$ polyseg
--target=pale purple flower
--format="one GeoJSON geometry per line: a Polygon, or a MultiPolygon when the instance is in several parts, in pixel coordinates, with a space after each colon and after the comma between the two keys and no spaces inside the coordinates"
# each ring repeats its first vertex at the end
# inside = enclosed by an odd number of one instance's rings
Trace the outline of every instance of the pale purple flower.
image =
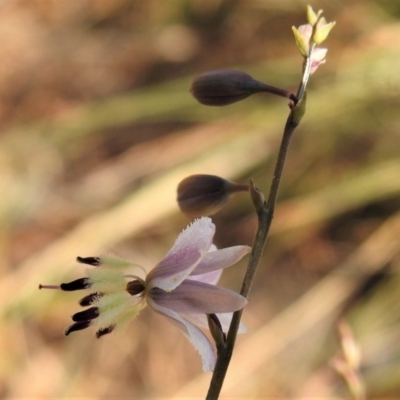
{"type": "MultiPolygon", "coordinates": [[[[97,329],[96,336],[100,337],[129,322],[138,315],[141,309],[148,305],[158,313],[164,315],[180,329],[199,352],[202,360],[203,370],[213,371],[216,359],[215,350],[210,340],[199,327],[207,328],[207,314],[217,314],[225,333],[229,325],[233,312],[241,309],[248,303],[244,297],[230,290],[216,286],[223,269],[234,264],[250,251],[249,246],[236,246],[218,250],[212,243],[215,232],[215,227],[210,218],[203,217],[196,220],[179,235],[174,245],[162,260],[143,278],[129,272],[135,268],[142,272],[142,268],[127,261],[108,256],[99,258],[95,257],[82,258],[78,257],[78,261],[98,268],[89,269],[86,277],[58,286],[40,285],[41,288],[59,288],[66,291],[90,288],[91,293],[81,300],[80,305],[91,307],[72,316],[74,323],[65,331],[65,335],[94,325],[97,329]]],[[[243,325],[239,331],[244,330],[243,325]]]]}

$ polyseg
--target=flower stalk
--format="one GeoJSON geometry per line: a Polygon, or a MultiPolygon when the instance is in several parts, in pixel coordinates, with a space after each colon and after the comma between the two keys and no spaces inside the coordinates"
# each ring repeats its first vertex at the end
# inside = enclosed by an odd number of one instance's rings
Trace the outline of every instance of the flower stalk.
{"type": "MultiPolygon", "coordinates": [[[[288,116],[285,125],[267,201],[266,202],[263,195],[250,180],[250,192],[253,204],[256,210],[258,221],[257,229],[240,293],[243,297],[248,298],[258,265],[262,255],[268,236],[273,218],[280,184],[291,139],[294,131],[300,123],[306,109],[306,88],[310,76],[323,61],[315,58],[315,51],[317,43],[313,41],[320,25],[322,10],[315,14],[310,6],[308,10],[309,21],[312,28],[312,34],[306,36],[309,46],[305,55],[302,75],[296,97],[297,101],[293,102],[288,116]]],[[[206,399],[211,400],[218,399],[222,388],[232,355],[243,310],[241,309],[234,313],[227,336],[225,347],[219,352],[214,372],[210,384],[206,399]]],[[[325,29],[325,39],[335,23],[330,23],[329,29],[325,29]]],[[[299,48],[299,40],[295,33],[296,42],[299,48]]],[[[323,26],[327,26],[324,20],[323,26]]],[[[299,49],[302,53],[304,49],[299,49]]]]}
{"type": "MultiPolygon", "coordinates": [[[[305,103],[301,104],[299,103],[292,108],[288,117],[285,127],[270,189],[268,200],[266,202],[262,193],[255,186],[251,180],[250,189],[251,197],[256,210],[258,220],[258,224],[250,255],[249,261],[241,289],[240,294],[247,298],[249,294],[268,236],[274,213],[279,188],[286,158],[287,153],[293,132],[300,122],[298,111],[300,107],[305,108],[305,103]]],[[[218,354],[216,365],[210,384],[206,400],[212,400],[218,399],[229,365],[235,344],[243,309],[234,313],[227,337],[225,349],[218,354]]],[[[304,114],[303,110],[300,115],[304,114]]]]}

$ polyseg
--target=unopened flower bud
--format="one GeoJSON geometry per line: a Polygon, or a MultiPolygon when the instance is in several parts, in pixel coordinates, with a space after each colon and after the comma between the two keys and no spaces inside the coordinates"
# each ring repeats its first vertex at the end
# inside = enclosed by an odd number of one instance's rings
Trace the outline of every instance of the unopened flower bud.
{"type": "Polygon", "coordinates": [[[300,52],[305,59],[310,59],[311,63],[310,74],[314,73],[320,65],[325,63],[325,60],[327,49],[318,47],[328,36],[333,27],[335,26],[336,22],[329,22],[329,24],[323,16],[322,18],[322,9],[315,13],[311,6],[307,6],[307,16],[308,24],[301,25],[297,28],[293,26],[292,28],[297,46],[300,52]]]}
{"type": "Polygon", "coordinates": [[[179,207],[183,213],[190,217],[194,217],[212,215],[219,211],[227,203],[229,199],[234,193],[242,191],[248,191],[248,185],[240,184],[230,181],[214,175],[193,175],[186,178],[179,183],[177,190],[177,199],[179,207]]]}
{"type": "Polygon", "coordinates": [[[317,44],[321,44],[324,40],[325,41],[333,27],[337,24],[336,23],[335,21],[328,23],[326,22],[325,18],[321,18],[317,25],[315,32],[312,38],[313,42],[317,44]]]}
{"type": "Polygon", "coordinates": [[[308,5],[307,8],[307,19],[309,24],[313,26],[318,20],[321,15],[322,15],[323,11],[321,10],[320,10],[316,13],[310,5],[308,5]]]}
{"type": "Polygon", "coordinates": [[[203,105],[216,106],[225,106],[237,102],[246,98],[253,94],[257,93],[266,92],[294,100],[297,98],[288,91],[268,85],[254,79],[249,75],[243,72],[234,70],[212,70],[204,73],[197,77],[193,82],[190,90],[193,96],[203,105]]]}
{"type": "Polygon", "coordinates": [[[292,25],[292,29],[296,43],[297,46],[299,50],[303,57],[308,57],[309,53],[309,42],[312,32],[312,26],[308,24],[304,25],[302,25],[298,28],[292,25]]]}

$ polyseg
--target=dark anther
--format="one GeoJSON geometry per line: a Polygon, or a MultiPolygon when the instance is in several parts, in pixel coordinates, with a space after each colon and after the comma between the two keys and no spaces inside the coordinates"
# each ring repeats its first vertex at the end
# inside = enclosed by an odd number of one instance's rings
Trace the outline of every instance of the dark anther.
{"type": "Polygon", "coordinates": [[[83,307],[91,305],[94,301],[95,300],[101,297],[102,295],[101,293],[95,292],[96,293],[92,293],[82,298],[79,303],[83,307]]]}
{"type": "Polygon", "coordinates": [[[99,266],[100,264],[100,258],[98,257],[79,257],[78,255],[77,260],[80,263],[87,264],[93,266],[99,266]]]}
{"type": "Polygon", "coordinates": [[[99,315],[99,311],[97,307],[92,307],[90,308],[85,310],[77,313],[72,316],[72,320],[77,322],[79,321],[92,320],[98,317],[99,315]]]}
{"type": "Polygon", "coordinates": [[[99,338],[102,336],[103,336],[110,333],[114,330],[115,326],[116,325],[114,325],[107,326],[109,327],[99,329],[96,333],[96,337],[99,338]]]}
{"type": "Polygon", "coordinates": [[[91,321],[78,321],[80,322],[76,322],[72,325],[67,328],[64,333],[67,336],[72,332],[84,329],[88,327],[91,323],[91,321]]]}
{"type": "Polygon", "coordinates": [[[89,288],[91,285],[88,278],[80,278],[78,279],[68,283],[62,283],[60,286],[61,289],[65,291],[72,291],[84,289],[89,288]]]}
{"type": "Polygon", "coordinates": [[[134,280],[127,283],[126,289],[129,294],[133,296],[137,295],[143,292],[145,288],[143,284],[143,283],[138,280],[134,280]]]}

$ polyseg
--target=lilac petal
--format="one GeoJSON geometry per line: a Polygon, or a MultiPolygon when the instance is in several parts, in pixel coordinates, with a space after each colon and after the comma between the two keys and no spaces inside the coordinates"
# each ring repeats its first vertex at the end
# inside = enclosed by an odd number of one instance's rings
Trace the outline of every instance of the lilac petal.
{"type": "Polygon", "coordinates": [[[204,274],[196,275],[189,275],[188,279],[200,282],[207,283],[211,285],[216,285],[220,278],[222,274],[223,270],[219,268],[219,270],[212,271],[204,274]]]}
{"type": "Polygon", "coordinates": [[[202,331],[192,323],[181,317],[175,312],[167,308],[157,305],[152,299],[148,299],[148,304],[157,312],[169,318],[181,331],[184,334],[199,353],[202,359],[203,371],[213,371],[215,366],[216,358],[214,349],[210,341],[202,331]]]}
{"type": "Polygon", "coordinates": [[[319,62],[323,61],[326,57],[326,56],[328,49],[326,48],[322,48],[318,47],[314,49],[312,54],[311,57],[313,62],[319,62]]]}
{"type": "Polygon", "coordinates": [[[217,246],[215,244],[211,244],[210,248],[209,248],[208,252],[212,252],[218,250],[217,246]]]}
{"type": "Polygon", "coordinates": [[[210,248],[215,231],[215,227],[210,218],[204,217],[196,220],[179,235],[174,245],[167,254],[158,264],[154,269],[149,272],[146,279],[146,286],[149,288],[157,287],[166,291],[170,291],[176,288],[192,271],[198,264],[210,248]]]}
{"type": "Polygon", "coordinates": [[[206,254],[196,268],[192,271],[191,275],[193,276],[228,267],[234,264],[240,260],[243,256],[247,254],[251,251],[251,247],[247,246],[234,246],[219,250],[213,251],[206,254]]]}
{"type": "MultiPolygon", "coordinates": [[[[222,269],[218,269],[220,270],[217,270],[193,276],[193,274],[189,275],[188,279],[189,279],[210,284],[212,285],[216,285],[220,278],[222,274],[222,269]]],[[[208,253],[218,250],[216,246],[217,245],[212,244],[209,249],[208,253]]]]}
{"type": "Polygon", "coordinates": [[[244,297],[230,290],[211,285],[204,283],[191,280],[186,280],[172,292],[166,292],[158,288],[153,288],[148,292],[148,296],[161,307],[165,307],[179,313],[192,313],[199,314],[223,313],[232,312],[241,309],[246,305],[247,301],[244,297]]]}
{"type": "MultiPolygon", "coordinates": [[[[208,323],[207,316],[203,314],[181,314],[181,316],[196,325],[202,328],[208,328],[208,323]]],[[[229,329],[233,313],[218,313],[216,315],[220,321],[223,331],[223,332],[227,333],[229,329]]],[[[237,333],[242,334],[247,332],[247,328],[241,321],[237,333]]]]}

